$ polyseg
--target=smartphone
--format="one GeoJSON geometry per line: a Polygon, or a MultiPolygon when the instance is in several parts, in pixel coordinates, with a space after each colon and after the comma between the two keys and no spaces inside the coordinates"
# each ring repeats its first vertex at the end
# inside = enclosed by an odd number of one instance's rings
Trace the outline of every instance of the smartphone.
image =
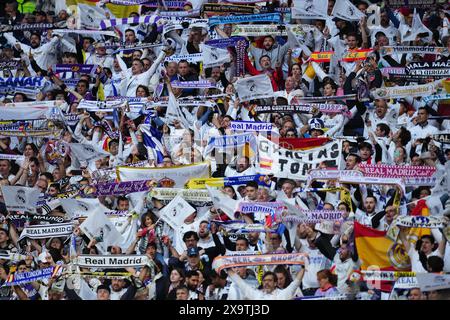
{"type": "Polygon", "coordinates": [[[82,175],[82,170],[71,170],[71,174],[74,175],[82,175]]]}

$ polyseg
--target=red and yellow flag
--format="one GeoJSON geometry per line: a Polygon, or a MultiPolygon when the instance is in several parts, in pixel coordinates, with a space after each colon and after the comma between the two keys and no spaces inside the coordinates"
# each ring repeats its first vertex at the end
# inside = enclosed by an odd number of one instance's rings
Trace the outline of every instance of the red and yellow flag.
{"type": "MultiPolygon", "coordinates": [[[[407,237],[410,243],[414,246],[418,239],[425,235],[430,235],[431,233],[431,229],[427,228],[411,228],[407,237]]],[[[429,216],[429,208],[427,207],[426,200],[419,200],[414,208],[411,212],[410,216],[429,216]]]]}
{"type": "MultiPolygon", "coordinates": [[[[355,50],[350,50],[343,56],[342,61],[349,62],[351,62],[361,60],[365,60],[367,57],[369,53],[373,51],[373,49],[359,49],[355,50]]],[[[319,63],[324,62],[330,62],[331,58],[335,51],[331,51],[317,52],[318,51],[311,53],[310,58],[311,60],[319,63]]]]}
{"type": "Polygon", "coordinates": [[[290,150],[306,150],[324,145],[326,143],[331,140],[331,139],[327,137],[317,138],[286,138],[280,137],[279,140],[279,146],[290,150]]]}

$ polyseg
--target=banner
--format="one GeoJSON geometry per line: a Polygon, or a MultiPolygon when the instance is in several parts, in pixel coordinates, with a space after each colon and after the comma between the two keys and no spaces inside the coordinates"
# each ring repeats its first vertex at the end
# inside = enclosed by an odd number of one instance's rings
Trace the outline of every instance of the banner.
{"type": "Polygon", "coordinates": [[[29,24],[27,23],[12,25],[0,25],[0,33],[6,33],[16,31],[25,31],[40,30],[44,30],[62,28],[66,27],[66,21],[59,21],[61,22],[51,23],[33,23],[29,24]]]}
{"type": "Polygon", "coordinates": [[[79,267],[84,268],[92,268],[111,269],[136,268],[141,268],[145,266],[150,262],[149,258],[145,255],[79,255],[74,263],[79,267]]]}
{"type": "Polygon", "coordinates": [[[396,281],[401,278],[415,277],[416,276],[416,272],[406,271],[389,271],[373,270],[367,269],[369,270],[361,270],[362,274],[363,272],[363,277],[364,281],[396,281]]]}
{"type": "Polygon", "coordinates": [[[336,1],[331,14],[332,16],[348,21],[356,21],[358,22],[363,18],[367,16],[355,7],[349,0],[339,0],[341,1],[336,1]]]}
{"type": "Polygon", "coordinates": [[[135,181],[119,182],[117,183],[113,182],[107,183],[103,183],[92,185],[87,186],[83,191],[82,195],[89,196],[95,196],[95,197],[111,195],[128,195],[128,194],[150,190],[152,186],[152,182],[145,180],[141,180],[139,181],[135,181]]]}
{"type": "Polygon", "coordinates": [[[303,151],[294,151],[282,148],[262,136],[258,136],[259,141],[258,145],[259,157],[261,172],[267,174],[271,173],[280,178],[289,178],[297,180],[307,180],[308,176],[308,171],[317,167],[324,161],[334,162],[337,167],[339,165],[341,157],[341,143],[338,141],[331,142],[323,146],[303,151]]]}
{"type": "Polygon", "coordinates": [[[24,260],[27,258],[27,255],[20,254],[15,252],[10,252],[12,251],[2,249],[0,252],[0,259],[7,260],[9,260],[14,263],[19,261],[24,260]]]}
{"type": "Polygon", "coordinates": [[[90,214],[86,220],[79,226],[81,230],[90,240],[97,239],[96,246],[100,253],[104,255],[107,251],[107,247],[115,245],[119,246],[124,240],[122,236],[105,214],[99,209],[94,212],[95,213],[90,214]]]}
{"type": "Polygon", "coordinates": [[[20,273],[15,273],[8,276],[3,285],[6,286],[14,286],[32,282],[40,280],[48,279],[61,273],[63,267],[59,265],[55,267],[51,267],[20,273]]]}
{"type": "Polygon", "coordinates": [[[268,98],[273,97],[274,93],[270,78],[265,74],[260,74],[262,75],[253,76],[240,79],[235,82],[235,88],[241,102],[249,101],[250,100],[268,98]]]}
{"type": "Polygon", "coordinates": [[[262,132],[268,131],[272,131],[273,125],[272,123],[261,122],[247,121],[231,121],[230,128],[235,131],[246,131],[259,132],[264,131],[262,132]]]}
{"type": "Polygon", "coordinates": [[[231,60],[230,54],[226,48],[224,49],[211,46],[205,45],[202,44],[200,47],[203,54],[203,66],[204,68],[208,68],[217,67],[230,62],[231,60]]]}
{"type": "Polygon", "coordinates": [[[442,93],[444,94],[440,94],[428,96],[422,97],[423,101],[426,103],[433,100],[450,100],[450,93],[442,93]]]}
{"type": "Polygon", "coordinates": [[[60,199],[60,202],[67,214],[73,219],[79,217],[85,217],[90,215],[97,210],[100,210],[104,212],[110,210],[101,204],[97,198],[91,199],[86,198],[84,199],[60,199]]]}
{"type": "Polygon", "coordinates": [[[66,237],[71,235],[74,229],[74,226],[72,222],[57,224],[45,225],[37,225],[29,226],[25,227],[20,236],[19,241],[24,238],[37,239],[41,239],[57,237],[66,237]]]}
{"type": "MultiPolygon", "coordinates": [[[[267,230],[264,224],[260,223],[248,224],[244,221],[236,220],[228,220],[226,221],[214,220],[210,222],[213,222],[221,226],[225,229],[227,233],[241,234],[245,234],[255,232],[260,232],[265,233],[267,230]]],[[[274,233],[277,231],[273,230],[270,230],[270,233],[274,233]]]]}
{"type": "Polygon", "coordinates": [[[436,182],[437,177],[432,177],[436,171],[436,167],[422,166],[413,166],[409,165],[405,166],[401,165],[375,165],[361,164],[358,166],[366,177],[385,177],[396,178],[400,179],[403,178],[406,186],[434,186],[436,182]]]}
{"type": "Polygon", "coordinates": [[[205,45],[222,49],[225,49],[229,47],[235,47],[239,41],[246,41],[246,37],[229,37],[231,38],[226,38],[210,40],[205,42],[205,45]]]}
{"type": "MultiPolygon", "coordinates": [[[[182,9],[184,6],[186,2],[187,1],[181,0],[164,0],[164,4],[167,8],[172,9],[182,9]]],[[[157,1],[146,0],[145,2],[144,0],[142,5],[147,7],[156,8],[160,6],[161,5],[160,1],[157,0],[157,1]]]]}
{"type": "Polygon", "coordinates": [[[229,195],[222,191],[208,186],[207,184],[206,187],[210,195],[214,205],[216,209],[220,209],[223,212],[232,220],[235,218],[234,215],[236,210],[238,206],[239,201],[237,200],[232,199],[229,195]]]}
{"type": "Polygon", "coordinates": [[[310,210],[312,211],[301,210],[300,213],[302,214],[301,216],[297,215],[288,215],[281,218],[281,221],[285,223],[287,222],[300,223],[319,223],[325,220],[328,221],[343,221],[344,217],[342,211],[325,210],[310,210]]]}
{"type": "Polygon", "coordinates": [[[239,25],[234,25],[233,30],[231,36],[241,36],[248,37],[250,36],[255,37],[268,35],[275,36],[287,36],[286,29],[280,28],[279,25],[249,25],[237,24],[239,25]]]}
{"type": "Polygon", "coordinates": [[[450,275],[448,274],[423,273],[421,273],[416,275],[417,281],[422,292],[441,290],[449,289],[450,287],[450,275]]]}
{"type": "Polygon", "coordinates": [[[98,65],[88,64],[57,64],[52,67],[52,71],[55,73],[71,72],[82,73],[91,74],[91,76],[93,76],[95,72],[98,65]]]}
{"type": "Polygon", "coordinates": [[[436,86],[435,82],[430,84],[418,85],[403,86],[379,88],[371,91],[375,99],[382,99],[397,98],[412,97],[427,96],[433,94],[436,90],[436,86]]]}
{"type": "Polygon", "coordinates": [[[211,152],[214,149],[218,149],[221,151],[228,148],[232,148],[245,146],[246,144],[250,144],[250,147],[254,150],[256,150],[256,136],[250,133],[246,133],[244,134],[229,135],[219,136],[214,136],[210,137],[207,145],[204,152],[207,154],[211,152]]]}
{"type": "Polygon", "coordinates": [[[291,19],[326,19],[328,15],[327,11],[328,7],[328,0],[295,0],[292,9],[291,19]]]}
{"type": "Polygon", "coordinates": [[[117,19],[104,19],[100,21],[99,28],[100,30],[104,30],[113,27],[121,25],[139,24],[143,24],[150,25],[156,24],[159,32],[163,30],[162,29],[164,19],[157,15],[151,15],[149,16],[142,16],[125,18],[117,19]]]}
{"type": "Polygon", "coordinates": [[[14,214],[9,214],[7,217],[8,220],[13,220],[11,221],[18,220],[28,220],[32,222],[41,222],[41,221],[53,223],[61,223],[65,222],[65,221],[64,217],[59,216],[41,215],[14,214]]]}
{"type": "Polygon", "coordinates": [[[398,216],[395,220],[397,226],[400,226],[412,228],[431,228],[429,229],[438,228],[445,228],[445,220],[443,216],[398,216]]]}
{"type": "Polygon", "coordinates": [[[279,145],[280,147],[285,148],[289,150],[308,150],[317,147],[321,146],[330,141],[331,141],[331,139],[327,137],[323,138],[286,138],[280,137],[279,140],[279,145]]]}
{"type": "Polygon", "coordinates": [[[197,54],[193,54],[173,55],[165,58],[164,62],[175,62],[179,63],[181,60],[185,60],[189,63],[196,63],[203,62],[203,53],[195,53],[197,54]]]}
{"type": "Polygon", "coordinates": [[[111,31],[96,30],[78,29],[55,29],[54,32],[56,33],[63,34],[67,34],[74,33],[72,34],[91,35],[101,35],[115,37],[119,37],[119,35],[115,33],[117,32],[111,31]]]}
{"type": "Polygon", "coordinates": [[[254,110],[258,113],[275,113],[279,112],[292,113],[312,113],[318,111],[328,114],[343,113],[348,111],[347,105],[337,104],[315,103],[310,104],[290,105],[257,105],[254,110]]]}
{"type": "MultiPolygon", "coordinates": [[[[355,50],[349,50],[345,51],[344,55],[340,61],[351,62],[358,61],[362,61],[366,59],[369,54],[374,50],[372,49],[359,49],[355,50]]],[[[335,53],[332,51],[327,51],[325,52],[312,52],[310,56],[311,61],[314,61],[319,63],[326,62],[330,62],[332,57],[335,53]]]]}
{"type": "Polygon", "coordinates": [[[395,75],[393,76],[400,75],[406,75],[406,71],[405,67],[384,67],[380,69],[380,70],[383,76],[388,76],[395,75]]]}
{"type": "Polygon", "coordinates": [[[437,5],[438,4],[436,0],[390,0],[385,3],[388,4],[390,8],[395,9],[401,8],[406,6],[410,8],[420,8],[425,9],[433,7],[437,5]]]}
{"type": "Polygon", "coordinates": [[[304,265],[307,258],[306,254],[302,253],[292,253],[290,254],[267,254],[245,255],[223,256],[219,256],[214,259],[212,264],[212,268],[216,270],[217,273],[219,273],[224,269],[236,267],[243,267],[265,265],[304,265]]]}
{"type": "Polygon", "coordinates": [[[11,68],[12,69],[17,69],[20,65],[21,67],[21,61],[19,60],[0,60],[0,69],[7,69],[11,68]]]}
{"type": "Polygon", "coordinates": [[[221,4],[211,3],[206,3],[205,5],[204,3],[202,9],[203,13],[211,13],[215,16],[216,15],[220,15],[239,14],[253,14],[257,13],[257,11],[255,7],[248,6],[242,5],[235,5],[225,4],[219,3],[221,4]]]}
{"type": "Polygon", "coordinates": [[[70,143],[71,157],[75,157],[76,158],[80,161],[86,161],[88,162],[102,158],[103,158],[110,155],[109,153],[101,149],[95,147],[89,144],[75,143],[70,143]]]}
{"type": "Polygon", "coordinates": [[[155,198],[159,200],[173,200],[178,194],[187,201],[192,202],[213,202],[207,190],[198,189],[196,190],[176,188],[154,188],[149,192],[149,196],[155,198]]]}
{"type": "Polygon", "coordinates": [[[2,185],[1,188],[4,201],[7,209],[13,211],[28,211],[35,212],[38,199],[40,194],[40,190],[36,188],[32,188],[19,186],[12,186],[2,185]]]}
{"type": "Polygon", "coordinates": [[[280,202],[245,202],[245,201],[239,203],[238,210],[239,211],[244,214],[254,213],[273,214],[280,216],[282,215],[284,208],[284,204],[280,202]]]}
{"type": "Polygon", "coordinates": [[[313,169],[309,171],[308,181],[307,185],[310,185],[312,181],[317,180],[321,181],[332,180],[338,180],[343,179],[346,177],[352,177],[357,176],[362,177],[363,175],[364,174],[360,171],[356,170],[331,170],[317,169],[313,169]]]}
{"type": "Polygon", "coordinates": [[[117,166],[117,176],[120,181],[135,181],[139,179],[142,180],[158,180],[158,187],[172,187],[183,188],[187,181],[192,178],[210,178],[210,170],[209,163],[199,163],[197,164],[178,166],[174,166],[166,168],[137,168],[121,166],[117,166]]]}
{"type": "Polygon", "coordinates": [[[10,154],[0,154],[0,160],[8,160],[13,161],[11,160],[18,161],[24,161],[25,159],[26,158],[22,155],[10,154]]]}
{"type": "Polygon", "coordinates": [[[197,210],[193,207],[180,196],[182,195],[177,195],[169,204],[159,211],[160,218],[173,228],[173,229],[178,230],[180,226],[184,224],[185,219],[197,210]]]}
{"type": "Polygon", "coordinates": [[[0,77],[0,87],[39,87],[39,88],[43,86],[44,78],[45,77],[14,77],[4,78],[0,77]]]}
{"type": "Polygon", "coordinates": [[[431,136],[434,141],[446,144],[450,144],[450,133],[443,133],[441,134],[435,134],[431,136]]]}
{"type": "Polygon", "coordinates": [[[403,245],[397,243],[386,237],[386,232],[373,229],[360,224],[355,221],[354,226],[355,244],[362,263],[361,268],[362,270],[366,270],[373,266],[377,268],[377,271],[383,271],[408,270],[411,266],[409,257],[405,250],[403,245]]]}
{"type": "Polygon", "coordinates": [[[380,177],[367,177],[349,176],[347,177],[341,177],[339,181],[340,183],[351,184],[360,184],[391,185],[395,185],[401,188],[404,195],[406,193],[405,190],[405,186],[403,181],[404,180],[400,178],[380,177]]]}
{"type": "Polygon", "coordinates": [[[448,50],[448,49],[444,47],[420,46],[382,46],[380,52],[381,56],[392,54],[394,53],[399,54],[415,53],[418,54],[437,54],[435,55],[443,54],[449,51],[448,50]]]}
{"type": "Polygon", "coordinates": [[[152,48],[157,47],[164,46],[164,44],[157,42],[157,43],[129,44],[124,43],[122,44],[117,45],[117,43],[109,45],[105,45],[106,48],[111,47],[115,49],[116,50],[111,53],[114,54],[118,53],[121,51],[125,51],[140,50],[148,48],[152,48]]]}
{"type": "Polygon", "coordinates": [[[227,24],[234,24],[250,22],[261,22],[274,23],[279,24],[281,21],[281,17],[280,13],[267,13],[265,14],[242,15],[230,16],[214,16],[208,19],[208,23],[211,27],[216,25],[227,24]]]}
{"type": "Polygon", "coordinates": [[[214,88],[217,86],[216,85],[207,80],[193,81],[181,81],[175,80],[171,82],[172,87],[175,88],[214,88]]]}
{"type": "Polygon", "coordinates": [[[445,62],[431,62],[411,63],[406,66],[406,74],[414,76],[422,76],[442,78],[450,76],[450,61],[445,62]]]}
{"type": "Polygon", "coordinates": [[[243,185],[250,181],[257,181],[258,185],[266,187],[270,187],[270,180],[266,175],[256,174],[257,175],[236,176],[232,177],[214,178],[194,178],[189,180],[186,187],[190,189],[204,189],[208,186],[213,187],[221,187],[237,185],[243,185]]]}

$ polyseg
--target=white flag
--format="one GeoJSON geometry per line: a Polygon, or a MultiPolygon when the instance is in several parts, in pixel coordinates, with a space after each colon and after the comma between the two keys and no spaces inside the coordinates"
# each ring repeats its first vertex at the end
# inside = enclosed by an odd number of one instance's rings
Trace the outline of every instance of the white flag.
{"type": "Polygon", "coordinates": [[[221,191],[206,185],[206,189],[207,188],[216,209],[221,209],[231,220],[235,220],[234,214],[239,204],[239,201],[233,199],[226,194],[221,191]]]}
{"type": "Polygon", "coordinates": [[[189,129],[190,125],[180,108],[178,101],[172,93],[169,93],[169,97],[168,104],[166,111],[166,115],[165,117],[168,124],[172,124],[174,120],[180,120],[184,128],[189,129]]]}
{"type": "MultiPolygon", "coordinates": [[[[99,29],[99,27],[101,20],[108,19],[105,14],[105,10],[97,6],[94,6],[82,4],[78,4],[77,9],[78,7],[77,14],[77,29],[99,29]]],[[[112,14],[109,19],[115,18],[112,14]]]]}
{"type": "Polygon", "coordinates": [[[184,224],[184,220],[190,215],[197,210],[194,208],[179,195],[177,195],[169,204],[160,211],[160,218],[167,223],[174,229],[177,230],[180,226],[184,224]]]}
{"type": "Polygon", "coordinates": [[[88,217],[99,208],[103,212],[109,211],[109,209],[101,204],[97,198],[93,199],[85,198],[87,199],[60,199],[60,202],[66,212],[71,218],[82,217],[88,217]]]}
{"type": "Polygon", "coordinates": [[[235,87],[241,102],[265,98],[273,97],[274,92],[269,76],[264,74],[236,80],[235,87]]]}
{"type": "Polygon", "coordinates": [[[6,206],[8,210],[19,211],[28,211],[35,212],[38,200],[40,193],[40,189],[18,186],[5,186],[1,186],[3,196],[6,206]]]}
{"type": "Polygon", "coordinates": [[[101,254],[107,253],[107,247],[115,245],[120,246],[124,240],[121,234],[117,230],[112,223],[102,211],[101,209],[98,209],[85,220],[80,226],[80,228],[85,235],[91,240],[97,237],[101,237],[101,241],[97,242],[96,246],[99,250],[101,254]]]}
{"type": "Polygon", "coordinates": [[[203,67],[206,68],[210,68],[220,66],[231,61],[230,55],[228,52],[228,50],[209,46],[207,45],[201,45],[201,52],[202,50],[204,60],[203,61],[203,67]]]}
{"type": "Polygon", "coordinates": [[[359,10],[348,0],[336,0],[336,2],[332,12],[332,16],[348,21],[360,21],[361,17],[362,19],[366,15],[359,10]]]}
{"type": "Polygon", "coordinates": [[[89,162],[90,161],[99,159],[110,155],[109,153],[101,149],[95,147],[89,144],[75,143],[70,143],[71,156],[73,156],[80,161],[85,161],[89,162]]]}
{"type": "Polygon", "coordinates": [[[422,22],[419,15],[414,8],[414,12],[412,24],[411,28],[407,25],[406,24],[402,24],[399,29],[401,36],[401,40],[402,42],[413,41],[415,40],[418,34],[424,33],[428,33],[428,35],[425,39],[425,41],[430,42],[432,39],[432,33],[422,22]]]}
{"type": "Polygon", "coordinates": [[[294,5],[292,8],[292,19],[322,19],[328,16],[327,14],[328,6],[328,0],[294,0],[294,5]]]}

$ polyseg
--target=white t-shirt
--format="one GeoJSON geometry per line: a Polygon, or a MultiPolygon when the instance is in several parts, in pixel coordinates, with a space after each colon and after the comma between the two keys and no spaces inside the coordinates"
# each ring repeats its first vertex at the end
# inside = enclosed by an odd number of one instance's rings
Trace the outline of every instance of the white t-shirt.
{"type": "MultiPolygon", "coordinates": [[[[414,246],[410,246],[410,248],[408,252],[411,262],[411,271],[414,272],[418,272],[426,273],[429,272],[425,269],[424,269],[422,264],[419,259],[419,255],[418,251],[416,251],[414,246]]],[[[440,256],[438,249],[437,249],[433,251],[428,255],[427,254],[427,258],[431,256],[440,256]]]]}
{"type": "Polygon", "coordinates": [[[312,249],[308,246],[304,246],[300,251],[304,253],[308,254],[309,262],[307,267],[302,281],[303,289],[318,288],[319,284],[317,280],[317,272],[324,269],[329,269],[331,266],[331,261],[322,254],[319,249],[312,249]]]}

